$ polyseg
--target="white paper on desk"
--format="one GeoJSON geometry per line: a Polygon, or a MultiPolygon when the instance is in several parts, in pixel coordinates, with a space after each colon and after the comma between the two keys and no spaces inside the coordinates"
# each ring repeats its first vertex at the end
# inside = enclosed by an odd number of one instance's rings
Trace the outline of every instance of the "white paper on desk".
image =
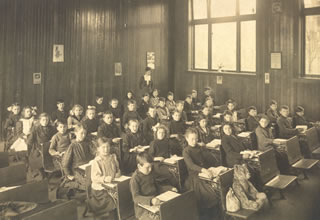
{"type": "Polygon", "coordinates": [[[287,139],[283,139],[277,138],[279,139],[274,139],[274,143],[278,144],[282,144],[287,142],[287,139]]]}
{"type": "Polygon", "coordinates": [[[172,156],[171,157],[164,160],[165,163],[173,164],[177,163],[177,161],[181,160],[184,158],[176,155],[174,155],[172,156]]]}
{"type": "Polygon", "coordinates": [[[240,137],[249,137],[251,133],[252,132],[242,132],[236,136],[240,137]]]}
{"type": "Polygon", "coordinates": [[[217,119],[221,118],[221,115],[223,114],[220,113],[218,113],[212,116],[214,118],[219,118],[217,119]]]}
{"type": "Polygon", "coordinates": [[[168,191],[166,192],[165,192],[157,196],[157,197],[160,201],[165,202],[173,199],[179,196],[180,196],[180,194],[172,191],[168,191]]]}
{"type": "Polygon", "coordinates": [[[302,128],[300,129],[302,129],[304,130],[300,133],[305,133],[307,131],[308,127],[305,125],[298,125],[297,124],[296,129],[302,128]]]}
{"type": "Polygon", "coordinates": [[[97,132],[92,132],[91,135],[97,136],[97,132]]]}
{"type": "Polygon", "coordinates": [[[122,182],[131,178],[131,177],[126,176],[122,175],[122,176],[115,178],[114,177],[114,181],[118,182],[122,182]]]}
{"type": "Polygon", "coordinates": [[[20,187],[20,185],[18,186],[4,187],[0,187],[0,192],[2,192],[10,190],[15,188],[20,187]]]}
{"type": "Polygon", "coordinates": [[[138,207],[139,206],[155,214],[159,212],[160,208],[160,206],[155,206],[145,205],[138,203],[138,207]]]}
{"type": "Polygon", "coordinates": [[[221,145],[221,139],[215,139],[210,142],[211,143],[206,144],[206,147],[215,149],[216,148],[221,145]]]}
{"type": "Polygon", "coordinates": [[[205,179],[211,180],[211,179],[207,174],[203,173],[199,173],[198,176],[205,179]]]}

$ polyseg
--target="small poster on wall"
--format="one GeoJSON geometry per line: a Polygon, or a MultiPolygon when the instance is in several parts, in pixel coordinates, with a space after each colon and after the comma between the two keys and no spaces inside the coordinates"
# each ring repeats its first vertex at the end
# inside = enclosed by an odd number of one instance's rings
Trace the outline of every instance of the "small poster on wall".
{"type": "Polygon", "coordinates": [[[53,62],[64,62],[64,45],[62,45],[54,44],[53,47],[53,62]]]}
{"type": "Polygon", "coordinates": [[[34,85],[39,84],[41,84],[41,73],[33,73],[33,83],[34,85]]]}
{"type": "Polygon", "coordinates": [[[115,76],[121,76],[122,74],[122,64],[120,62],[116,62],[115,65],[115,76]]]}
{"type": "Polygon", "coordinates": [[[281,69],[282,67],[281,52],[272,52],[271,55],[271,69],[281,69]]]}
{"type": "Polygon", "coordinates": [[[155,52],[147,52],[147,66],[151,68],[151,69],[155,69],[155,52]]]}

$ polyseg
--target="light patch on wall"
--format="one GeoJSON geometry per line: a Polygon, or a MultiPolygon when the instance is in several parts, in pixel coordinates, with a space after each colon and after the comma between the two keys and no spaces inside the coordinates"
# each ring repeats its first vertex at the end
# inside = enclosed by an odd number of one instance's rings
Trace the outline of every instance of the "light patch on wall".
{"type": "Polygon", "coordinates": [[[220,84],[220,86],[223,82],[223,77],[221,76],[217,76],[217,84],[220,84]]]}
{"type": "Polygon", "coordinates": [[[41,73],[33,73],[33,83],[34,85],[39,84],[41,84],[41,73]]]}

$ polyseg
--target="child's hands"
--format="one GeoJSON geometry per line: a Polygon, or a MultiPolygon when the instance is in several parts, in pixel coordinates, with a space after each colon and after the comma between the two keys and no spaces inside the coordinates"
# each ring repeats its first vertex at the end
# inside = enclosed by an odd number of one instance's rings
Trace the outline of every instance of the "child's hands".
{"type": "Polygon", "coordinates": [[[73,181],[75,177],[71,175],[67,175],[67,178],[72,181],[72,179],[73,181]]]}
{"type": "Polygon", "coordinates": [[[242,155],[243,159],[248,159],[250,156],[250,154],[244,154],[242,155]]]}
{"type": "Polygon", "coordinates": [[[173,187],[171,190],[171,191],[176,192],[178,192],[177,188],[173,187]]]}
{"type": "Polygon", "coordinates": [[[116,118],[115,120],[116,122],[120,122],[120,118],[116,118]]]}
{"type": "Polygon", "coordinates": [[[107,176],[104,178],[104,182],[108,183],[112,182],[113,178],[111,176],[107,176]]]}
{"type": "Polygon", "coordinates": [[[121,139],[122,138],[113,138],[112,141],[114,143],[119,143],[121,139]]]}
{"type": "Polygon", "coordinates": [[[160,200],[158,198],[154,197],[153,199],[152,197],[151,204],[154,206],[160,205],[160,200]]]}
{"type": "Polygon", "coordinates": [[[205,145],[205,143],[201,142],[199,142],[198,145],[202,147],[206,146],[205,145]]]}

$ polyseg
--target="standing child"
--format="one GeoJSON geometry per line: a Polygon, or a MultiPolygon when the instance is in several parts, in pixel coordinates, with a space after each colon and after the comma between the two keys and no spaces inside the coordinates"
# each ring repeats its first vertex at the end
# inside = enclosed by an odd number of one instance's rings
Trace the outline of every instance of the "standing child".
{"type": "Polygon", "coordinates": [[[154,89],[152,93],[152,95],[150,99],[150,102],[151,106],[156,107],[158,106],[159,100],[159,91],[158,89],[154,89]]]}
{"type": "Polygon", "coordinates": [[[57,109],[52,113],[51,118],[54,124],[58,121],[65,123],[67,123],[67,119],[68,117],[67,113],[66,113],[64,108],[65,106],[64,100],[60,99],[56,102],[57,109]]]}
{"type": "Polygon", "coordinates": [[[144,119],[147,117],[148,107],[149,109],[150,103],[150,98],[149,93],[145,93],[143,96],[138,108],[138,112],[141,118],[144,119]]]}
{"type": "Polygon", "coordinates": [[[155,107],[150,106],[148,112],[148,116],[144,121],[143,119],[142,126],[142,131],[147,144],[148,144],[154,139],[154,135],[155,127],[158,125],[159,121],[156,115],[156,111],[155,107]]]}
{"type": "Polygon", "coordinates": [[[124,113],[123,117],[122,124],[125,129],[127,129],[128,125],[128,123],[130,120],[134,120],[135,119],[139,121],[140,122],[142,120],[139,114],[137,113],[136,108],[136,101],[132,100],[131,100],[129,101],[128,102],[128,110],[124,113]]]}
{"type": "Polygon", "coordinates": [[[75,126],[74,132],[76,139],[71,143],[66,152],[63,158],[62,162],[62,166],[65,174],[68,180],[72,182],[69,183],[70,188],[82,190],[84,191],[86,188],[86,182],[83,170],[79,169],[78,167],[89,162],[93,157],[92,149],[90,144],[86,140],[86,136],[87,132],[85,128],[81,123],[75,126]]]}
{"type": "Polygon", "coordinates": [[[169,109],[166,107],[165,102],[165,98],[161,97],[160,99],[159,97],[159,101],[157,109],[157,115],[160,121],[160,123],[168,127],[169,126],[170,114],[169,109]]]}
{"type": "Polygon", "coordinates": [[[90,134],[94,132],[97,132],[99,124],[99,119],[96,118],[96,107],[94,106],[88,106],[87,110],[86,111],[86,115],[81,121],[82,123],[85,127],[88,133],[90,134]]]}
{"type": "Polygon", "coordinates": [[[97,118],[100,119],[102,118],[103,114],[106,110],[106,106],[104,102],[104,97],[101,95],[96,95],[95,104],[93,105],[97,108],[96,109],[97,118]]]}
{"type": "Polygon", "coordinates": [[[277,123],[278,118],[280,117],[277,111],[277,105],[278,105],[276,101],[275,100],[271,100],[269,107],[269,108],[266,113],[271,123],[277,123]]]}
{"type": "Polygon", "coordinates": [[[122,146],[123,154],[123,172],[127,174],[132,173],[134,170],[136,166],[136,155],[138,151],[139,150],[135,147],[143,146],[146,144],[145,140],[143,136],[142,132],[139,131],[139,121],[135,119],[131,119],[128,124],[128,128],[129,128],[123,136],[123,148],[122,146]]]}
{"type": "Polygon", "coordinates": [[[137,169],[133,174],[130,180],[130,189],[134,203],[135,217],[139,220],[158,220],[159,217],[150,213],[150,212],[145,209],[141,207],[137,204],[157,206],[160,205],[160,200],[156,196],[163,192],[167,190],[177,191],[177,189],[171,186],[162,187],[162,188],[158,185],[152,173],[152,165],[153,161],[151,156],[145,152],[143,153],[139,153],[136,158],[137,164],[137,169]]]}
{"type": "Polygon", "coordinates": [[[20,109],[21,111],[20,104],[18,103],[13,103],[9,108],[8,106],[8,111],[10,111],[10,113],[8,117],[5,122],[4,127],[4,134],[6,142],[5,143],[5,147],[4,151],[7,151],[14,142],[16,140],[15,136],[16,130],[15,132],[16,124],[19,120],[21,116],[20,115],[20,109]]]}
{"type": "Polygon", "coordinates": [[[247,125],[247,130],[250,131],[255,131],[255,130],[259,125],[259,123],[257,117],[257,110],[255,106],[250,106],[248,109],[248,116],[246,121],[247,125]]]}
{"type": "Polygon", "coordinates": [[[81,105],[77,104],[75,104],[70,112],[70,115],[67,120],[68,129],[71,130],[72,130],[76,127],[75,126],[81,123],[82,115],[83,111],[83,107],[81,105]]]}
{"type": "Polygon", "coordinates": [[[168,109],[171,115],[175,110],[176,108],[176,104],[174,100],[174,96],[173,92],[168,92],[167,97],[166,106],[168,109]]]}
{"type": "Polygon", "coordinates": [[[98,214],[108,213],[116,208],[116,206],[112,198],[107,191],[104,186],[104,184],[112,182],[113,179],[121,176],[119,165],[116,155],[111,153],[111,144],[109,140],[105,138],[99,138],[98,140],[99,144],[97,150],[96,156],[91,162],[91,193],[92,197],[89,199],[88,204],[89,208],[93,213],[98,214]]]}
{"type": "MultiPolygon", "coordinates": [[[[183,151],[183,155],[188,171],[189,175],[187,179],[185,184],[187,189],[195,192],[196,197],[198,206],[200,210],[210,209],[214,208],[218,210],[219,199],[219,195],[217,191],[211,184],[206,181],[201,180],[198,175],[200,173],[204,173],[211,177],[212,177],[211,173],[209,169],[213,169],[216,165],[217,162],[210,152],[206,148],[198,146],[198,137],[196,129],[190,127],[186,132],[185,137],[187,141],[188,145],[183,151]]],[[[212,214],[213,211],[214,210],[210,210],[212,214]]]]}

